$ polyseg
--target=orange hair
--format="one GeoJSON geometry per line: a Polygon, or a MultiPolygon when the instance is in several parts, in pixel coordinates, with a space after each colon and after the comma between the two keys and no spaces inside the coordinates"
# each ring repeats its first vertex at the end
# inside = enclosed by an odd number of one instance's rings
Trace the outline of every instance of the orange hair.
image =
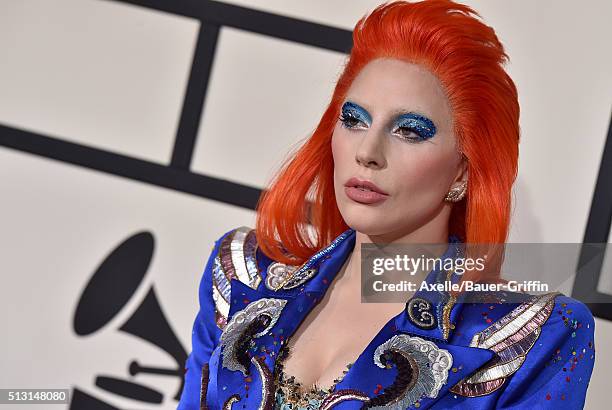
{"type": "Polygon", "coordinates": [[[353,47],[336,85],[330,102],[313,134],[293,156],[286,161],[258,202],[256,226],[256,234],[260,248],[273,259],[298,266],[349,227],[342,218],[335,199],[333,176],[334,165],[331,148],[331,138],[343,100],[352,82],[365,65],[376,58],[395,58],[424,66],[437,76],[446,92],[453,112],[454,132],[460,149],[467,159],[469,176],[467,196],[463,200],[454,204],[449,223],[449,233],[458,235],[464,243],[505,243],[508,234],[511,210],[511,189],[517,174],[519,131],[519,106],[516,86],[502,66],[509,58],[493,29],[479,20],[481,16],[468,6],[448,0],[429,0],[420,2],[399,1],[383,3],[358,21],[353,31],[353,47]],[[312,239],[306,230],[309,222],[315,230],[316,238],[312,239]]]}

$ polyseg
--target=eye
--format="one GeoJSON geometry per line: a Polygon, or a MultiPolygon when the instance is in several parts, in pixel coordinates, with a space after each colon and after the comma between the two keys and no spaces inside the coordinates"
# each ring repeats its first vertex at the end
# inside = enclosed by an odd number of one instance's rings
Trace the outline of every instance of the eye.
{"type": "Polygon", "coordinates": [[[402,139],[412,143],[420,143],[433,137],[436,133],[436,128],[434,123],[428,118],[416,113],[408,113],[401,116],[395,124],[393,131],[393,134],[398,135],[400,139],[402,139]]]}
{"type": "Polygon", "coordinates": [[[361,123],[361,124],[366,125],[361,120],[350,113],[342,113],[339,119],[344,127],[349,129],[354,128],[361,123]]]}
{"type": "Polygon", "coordinates": [[[420,142],[428,139],[424,137],[416,131],[409,127],[402,126],[396,128],[393,133],[398,135],[401,139],[406,140],[410,142],[420,142]]]}
{"type": "Polygon", "coordinates": [[[349,129],[367,129],[370,125],[372,121],[370,115],[364,108],[357,104],[350,101],[346,101],[342,106],[339,119],[341,122],[343,127],[349,129]]]}

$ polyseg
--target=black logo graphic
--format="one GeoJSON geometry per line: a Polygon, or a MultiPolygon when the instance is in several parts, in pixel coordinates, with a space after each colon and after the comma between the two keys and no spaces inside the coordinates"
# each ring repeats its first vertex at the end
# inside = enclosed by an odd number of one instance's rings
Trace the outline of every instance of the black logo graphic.
{"type": "MultiPolygon", "coordinates": [[[[88,336],[100,330],[123,309],[130,300],[144,279],[152,258],[154,249],[154,238],[149,232],[142,232],[129,237],[113,250],[104,260],[88,282],[79,300],[75,311],[73,325],[75,333],[80,336],[88,336]]],[[[176,367],[171,369],[144,366],[134,359],[126,367],[131,378],[102,375],[95,376],[95,385],[108,392],[145,403],[161,404],[165,394],[136,382],[139,374],[147,373],[177,377],[181,382],[180,388],[175,392],[173,398],[178,401],[183,388],[184,377],[184,365],[188,354],[170,327],[152,285],[143,300],[118,330],[129,334],[158,347],[170,355],[176,361],[176,367]]],[[[77,410],[115,408],[74,387],[70,409],[77,410]]]]}

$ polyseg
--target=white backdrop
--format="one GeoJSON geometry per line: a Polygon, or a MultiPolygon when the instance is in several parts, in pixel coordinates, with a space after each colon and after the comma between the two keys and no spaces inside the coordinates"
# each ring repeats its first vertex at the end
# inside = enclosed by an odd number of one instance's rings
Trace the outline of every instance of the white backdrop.
{"type": "MultiPolygon", "coordinates": [[[[197,309],[197,284],[214,240],[229,229],[242,225],[254,226],[254,212],[246,208],[0,145],[0,228],[1,309],[4,327],[0,357],[0,388],[74,388],[104,408],[174,409],[181,379],[175,374],[129,373],[130,364],[177,372],[176,358],[167,350],[122,328],[140,312],[152,288],[163,314],[149,317],[161,329],[167,322],[180,347],[190,351],[191,328],[197,309]],[[86,335],[75,332],[76,308],[103,309],[107,299],[78,302],[92,277],[104,280],[104,270],[99,267],[131,243],[143,262],[141,269],[108,277],[102,287],[134,279],[134,290],[98,328],[86,335]],[[118,393],[127,381],[147,389],[138,400],[118,393]],[[124,242],[140,232],[140,241],[124,242]]],[[[197,19],[117,1],[101,0],[3,0],[0,4],[0,124],[118,154],[164,167],[169,166],[200,24],[197,19]]],[[[573,1],[467,0],[497,32],[512,60],[508,69],[520,90],[522,143],[511,242],[582,242],[612,108],[611,2],[605,0],[573,1]]],[[[310,133],[324,110],[345,54],[223,26],[220,33],[190,171],[261,189],[286,153],[310,133]]],[[[233,0],[229,3],[350,30],[359,18],[380,2],[369,0],[335,1],[233,0]]],[[[604,371],[612,361],[612,323],[596,319],[596,365],[587,400],[587,409],[607,408],[608,378],[604,371]]],[[[126,258],[113,261],[131,266],[126,258]]]]}

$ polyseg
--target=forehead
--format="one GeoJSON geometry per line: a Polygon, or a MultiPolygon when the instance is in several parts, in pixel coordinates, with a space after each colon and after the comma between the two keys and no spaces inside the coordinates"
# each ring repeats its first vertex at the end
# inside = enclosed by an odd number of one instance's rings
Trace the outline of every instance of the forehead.
{"type": "Polygon", "coordinates": [[[389,113],[397,111],[417,111],[441,123],[450,123],[451,109],[443,88],[437,77],[423,66],[396,59],[388,59],[375,59],[364,66],[351,85],[347,94],[347,99],[357,102],[369,111],[373,116],[384,116],[389,113]]]}

